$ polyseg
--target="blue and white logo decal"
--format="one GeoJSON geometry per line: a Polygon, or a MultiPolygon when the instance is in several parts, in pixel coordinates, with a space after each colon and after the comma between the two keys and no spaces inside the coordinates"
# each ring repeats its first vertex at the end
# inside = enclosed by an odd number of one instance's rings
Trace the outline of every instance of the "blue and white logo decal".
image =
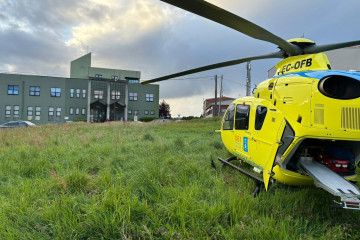
{"type": "Polygon", "coordinates": [[[243,148],[245,152],[248,152],[248,138],[247,137],[243,137],[243,148]]]}

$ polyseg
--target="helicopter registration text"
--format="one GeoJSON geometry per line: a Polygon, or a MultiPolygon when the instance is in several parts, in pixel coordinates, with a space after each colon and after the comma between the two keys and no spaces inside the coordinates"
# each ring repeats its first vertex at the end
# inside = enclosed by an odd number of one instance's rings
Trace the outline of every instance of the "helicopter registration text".
{"type": "Polygon", "coordinates": [[[290,73],[305,71],[312,70],[327,70],[331,69],[331,67],[328,59],[326,55],[321,53],[317,54],[312,54],[290,57],[289,57],[283,60],[276,65],[277,73],[277,75],[282,75],[290,73]]]}
{"type": "Polygon", "coordinates": [[[301,69],[307,67],[305,68],[311,67],[312,63],[312,58],[307,58],[309,59],[303,59],[300,61],[296,61],[294,64],[290,63],[286,65],[284,65],[282,69],[281,74],[286,74],[284,73],[289,72],[293,70],[301,69]]]}

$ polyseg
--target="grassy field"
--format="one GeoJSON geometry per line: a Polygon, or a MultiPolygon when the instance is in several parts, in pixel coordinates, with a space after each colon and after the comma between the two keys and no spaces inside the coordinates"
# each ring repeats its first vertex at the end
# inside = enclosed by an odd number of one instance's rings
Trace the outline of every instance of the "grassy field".
{"type": "Polygon", "coordinates": [[[94,124],[77,123],[54,126],[20,129],[9,129],[0,132],[0,239],[360,239],[360,212],[354,211],[330,209],[333,197],[321,189],[313,188],[293,188],[277,183],[273,184],[268,192],[262,191],[256,199],[251,196],[256,183],[231,169],[215,170],[210,167],[210,156],[227,158],[229,155],[221,143],[220,134],[213,131],[220,127],[217,119],[161,124],[132,124],[116,123],[94,124]]]}

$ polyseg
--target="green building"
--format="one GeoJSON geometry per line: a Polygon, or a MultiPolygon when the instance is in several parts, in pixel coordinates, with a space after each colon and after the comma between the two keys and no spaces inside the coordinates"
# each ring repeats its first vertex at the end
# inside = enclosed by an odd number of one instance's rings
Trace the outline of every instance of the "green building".
{"type": "Polygon", "coordinates": [[[62,123],[67,121],[84,120],[88,122],[121,121],[129,121],[137,118],[146,117],[158,117],[159,111],[159,85],[141,85],[139,82],[141,75],[140,71],[135,71],[101,68],[91,67],[91,52],[71,62],[70,78],[11,74],[0,74],[0,124],[10,121],[17,120],[28,120],[36,124],[43,124],[62,123]]]}

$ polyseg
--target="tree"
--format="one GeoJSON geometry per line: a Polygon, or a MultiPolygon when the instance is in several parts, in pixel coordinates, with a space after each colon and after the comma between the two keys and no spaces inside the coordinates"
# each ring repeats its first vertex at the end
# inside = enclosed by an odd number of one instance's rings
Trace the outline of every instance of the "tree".
{"type": "Polygon", "coordinates": [[[171,118],[170,111],[170,105],[163,100],[160,104],[159,107],[159,117],[162,118],[171,118]]]}

